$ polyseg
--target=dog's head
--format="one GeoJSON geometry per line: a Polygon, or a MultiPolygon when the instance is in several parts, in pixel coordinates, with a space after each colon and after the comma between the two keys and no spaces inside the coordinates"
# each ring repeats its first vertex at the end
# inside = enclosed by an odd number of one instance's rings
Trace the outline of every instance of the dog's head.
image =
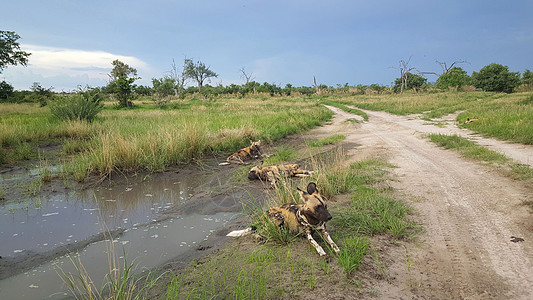
{"type": "Polygon", "coordinates": [[[260,174],[262,173],[262,169],[263,161],[261,161],[258,165],[251,168],[248,175],[248,179],[253,180],[261,179],[260,178],[260,174]]]}
{"type": "Polygon", "coordinates": [[[318,191],[315,183],[312,182],[307,185],[307,191],[304,191],[298,188],[298,192],[300,196],[300,198],[304,203],[301,212],[307,219],[311,225],[319,225],[331,220],[332,216],[327,209],[327,205],[318,191]]]}

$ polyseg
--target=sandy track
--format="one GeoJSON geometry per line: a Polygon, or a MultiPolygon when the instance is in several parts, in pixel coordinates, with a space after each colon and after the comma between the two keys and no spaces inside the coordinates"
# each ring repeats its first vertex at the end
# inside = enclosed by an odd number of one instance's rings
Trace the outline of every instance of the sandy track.
{"type": "MultiPolygon", "coordinates": [[[[490,168],[464,159],[454,152],[441,149],[424,138],[423,132],[471,134],[467,131],[457,128],[453,125],[442,128],[428,124],[418,119],[396,116],[381,112],[366,111],[370,118],[368,122],[356,125],[343,121],[356,117],[330,106],[335,113],[332,124],[314,132],[318,135],[344,134],[347,142],[357,145],[348,152],[355,160],[379,155],[398,167],[394,172],[398,180],[392,185],[413,201],[412,205],[419,214],[419,218],[424,224],[425,232],[419,238],[419,242],[407,245],[404,254],[389,270],[390,276],[397,279],[391,283],[398,288],[379,286],[382,298],[407,299],[415,298],[430,299],[533,299],[533,216],[523,204],[523,200],[533,200],[531,190],[521,182],[517,182],[501,175],[490,168]],[[511,236],[523,238],[523,242],[511,242],[511,236]]],[[[491,143],[505,153],[504,148],[510,149],[523,163],[531,163],[533,148],[482,139],[486,144],[491,143]]]]}

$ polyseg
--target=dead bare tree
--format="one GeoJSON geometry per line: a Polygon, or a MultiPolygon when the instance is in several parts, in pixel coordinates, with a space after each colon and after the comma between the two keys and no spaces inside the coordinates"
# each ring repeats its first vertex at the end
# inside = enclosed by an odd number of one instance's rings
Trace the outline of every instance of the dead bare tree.
{"type": "Polygon", "coordinates": [[[244,81],[245,79],[245,85],[249,83],[249,82],[254,80],[256,78],[254,77],[253,76],[253,72],[248,73],[245,71],[245,67],[243,67],[239,70],[241,73],[241,77],[244,81]]]}
{"type": "MultiPolygon", "coordinates": [[[[187,77],[185,73],[185,68],[181,68],[181,72],[176,64],[174,59],[172,59],[172,62],[170,74],[170,78],[174,81],[175,85],[174,92],[175,92],[175,96],[181,95],[182,94],[187,77]]],[[[185,60],[187,59],[185,56],[185,60]]]]}
{"type": "Polygon", "coordinates": [[[320,88],[317,84],[315,75],[313,78],[314,80],[314,87],[316,91],[317,94],[320,94],[320,88]]]}
{"type": "Polygon", "coordinates": [[[455,61],[449,66],[448,67],[446,62],[440,62],[436,60],[436,64],[437,63],[441,66],[442,70],[442,73],[438,76],[448,73],[455,65],[460,64],[468,63],[468,62],[463,60],[457,61],[455,61]]]}
{"type": "Polygon", "coordinates": [[[434,75],[438,77],[448,73],[453,67],[459,64],[468,63],[468,62],[463,60],[455,61],[449,66],[448,66],[446,62],[441,62],[437,60],[436,59],[436,63],[437,63],[441,66],[442,72],[443,73],[431,72],[422,72],[416,69],[419,74],[422,75],[434,75]]]}
{"type": "Polygon", "coordinates": [[[401,84],[400,93],[403,93],[404,90],[407,85],[407,75],[410,71],[415,70],[419,72],[420,73],[415,67],[409,67],[409,62],[410,64],[411,56],[407,61],[403,60],[403,59],[399,61],[399,67],[395,68],[396,67],[392,67],[392,68],[399,70],[401,75],[400,77],[401,81],[401,84]]]}
{"type": "MultiPolygon", "coordinates": [[[[246,86],[252,81],[256,78],[253,76],[253,72],[248,73],[245,71],[245,67],[242,67],[240,70],[241,74],[241,78],[245,80],[245,81],[244,85],[246,86]]],[[[253,89],[254,95],[258,94],[257,93],[255,85],[254,84],[253,89]]]]}

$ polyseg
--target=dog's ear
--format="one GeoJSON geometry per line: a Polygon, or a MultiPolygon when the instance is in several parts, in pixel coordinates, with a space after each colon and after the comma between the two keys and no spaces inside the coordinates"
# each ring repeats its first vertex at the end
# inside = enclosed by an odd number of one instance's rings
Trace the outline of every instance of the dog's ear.
{"type": "Polygon", "coordinates": [[[312,182],[308,184],[307,189],[307,193],[310,194],[314,194],[315,192],[318,193],[318,191],[316,187],[316,184],[313,182],[312,182]]]}

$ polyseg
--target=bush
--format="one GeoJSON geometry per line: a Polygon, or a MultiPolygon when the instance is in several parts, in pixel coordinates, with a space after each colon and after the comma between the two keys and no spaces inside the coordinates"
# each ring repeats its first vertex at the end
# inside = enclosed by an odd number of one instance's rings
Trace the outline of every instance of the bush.
{"type": "Polygon", "coordinates": [[[516,87],[520,84],[520,74],[517,72],[510,72],[507,66],[505,66],[498,64],[493,63],[484,67],[478,72],[473,72],[472,77],[472,82],[476,88],[480,88],[485,91],[499,92],[512,93],[516,87]]]}
{"type": "Polygon", "coordinates": [[[1,81],[3,82],[0,82],[0,101],[6,100],[12,95],[14,90],[13,86],[12,86],[5,81],[1,81]]]}
{"type": "Polygon", "coordinates": [[[469,83],[470,79],[466,71],[459,67],[454,67],[446,73],[442,75],[437,79],[436,83],[436,87],[440,89],[446,89],[453,88],[457,90],[461,89],[461,88],[469,83]]]}
{"type": "Polygon", "coordinates": [[[59,97],[50,105],[50,109],[53,115],[58,118],[64,120],[83,120],[92,121],[103,108],[103,104],[99,101],[99,97],[93,94],[86,93],[86,94],[81,93],[74,96],[68,97],[59,97]]]}

